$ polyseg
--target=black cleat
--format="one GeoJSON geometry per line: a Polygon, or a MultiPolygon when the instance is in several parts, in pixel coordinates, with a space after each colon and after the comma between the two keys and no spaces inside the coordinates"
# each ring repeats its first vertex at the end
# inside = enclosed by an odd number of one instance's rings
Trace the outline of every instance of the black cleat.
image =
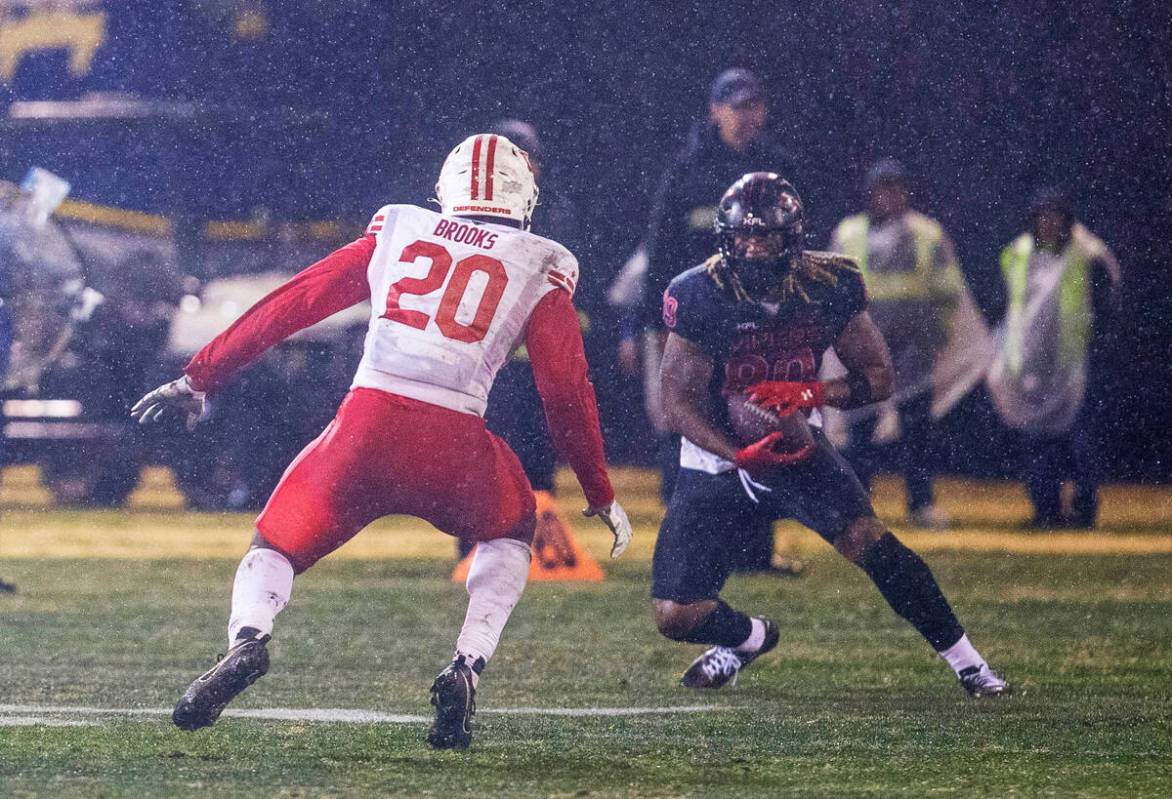
{"type": "Polygon", "coordinates": [[[177,704],[172,715],[173,723],[182,730],[191,731],[210,726],[215,722],[228,703],[269,670],[269,655],[266,648],[270,635],[239,641],[209,670],[190,685],[177,704]]]}
{"type": "Polygon", "coordinates": [[[975,698],[1006,695],[1012,692],[1009,683],[986,665],[966,667],[958,673],[960,683],[970,696],[975,698]]]}
{"type": "Polygon", "coordinates": [[[16,594],[16,586],[13,584],[2,579],[0,579],[0,594],[7,593],[16,594]]]}
{"type": "Polygon", "coordinates": [[[434,749],[468,749],[472,739],[472,723],[475,713],[475,691],[472,674],[474,668],[478,675],[485,665],[483,659],[479,659],[469,668],[463,655],[459,655],[436,678],[431,687],[431,703],[436,709],[436,717],[427,734],[427,743],[434,749]]]}
{"type": "Polygon", "coordinates": [[[747,653],[721,646],[713,647],[706,651],[693,662],[681,678],[681,683],[684,687],[700,689],[717,689],[726,685],[735,686],[738,673],[759,657],[775,648],[779,641],[779,629],[776,623],[769,619],[761,618],[765,625],[765,637],[760,649],[754,652],[747,653]]]}

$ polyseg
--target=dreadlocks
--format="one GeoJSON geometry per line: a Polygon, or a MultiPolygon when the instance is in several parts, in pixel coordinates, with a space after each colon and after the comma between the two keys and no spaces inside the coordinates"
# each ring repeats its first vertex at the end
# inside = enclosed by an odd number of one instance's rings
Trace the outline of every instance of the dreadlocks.
{"type": "MultiPolygon", "coordinates": [[[[805,302],[810,302],[809,287],[813,282],[836,286],[838,282],[838,273],[843,270],[859,272],[857,265],[849,258],[831,253],[811,251],[805,251],[794,259],[781,284],[781,300],[797,295],[805,302]]],[[[708,275],[720,289],[731,292],[737,301],[754,301],[745,290],[735,272],[718,252],[710,257],[704,265],[708,275]]]]}

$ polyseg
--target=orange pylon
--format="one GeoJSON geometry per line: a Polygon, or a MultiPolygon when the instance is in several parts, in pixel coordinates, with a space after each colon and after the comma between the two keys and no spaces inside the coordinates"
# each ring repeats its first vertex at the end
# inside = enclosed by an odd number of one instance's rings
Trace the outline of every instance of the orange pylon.
{"type": "MultiPolygon", "coordinates": [[[[599,564],[579,546],[573,536],[571,527],[560,511],[552,495],[545,491],[535,492],[537,522],[533,544],[529,575],[529,581],[603,581],[604,574],[599,564]]],[[[451,579],[456,582],[465,582],[475,551],[475,547],[455,568],[451,579]]]]}

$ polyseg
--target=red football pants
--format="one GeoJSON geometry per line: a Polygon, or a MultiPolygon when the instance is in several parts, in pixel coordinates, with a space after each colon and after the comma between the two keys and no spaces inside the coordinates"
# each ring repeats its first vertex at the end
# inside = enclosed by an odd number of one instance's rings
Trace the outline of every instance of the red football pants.
{"type": "Polygon", "coordinates": [[[292,461],[259,517],[256,525],[265,541],[288,557],[299,573],[346,542],[372,521],[389,514],[406,514],[422,518],[444,532],[468,541],[483,541],[510,536],[530,540],[535,520],[535,502],[532,489],[516,456],[503,441],[487,430],[482,418],[373,389],[359,388],[350,391],[328,427],[292,461]]]}

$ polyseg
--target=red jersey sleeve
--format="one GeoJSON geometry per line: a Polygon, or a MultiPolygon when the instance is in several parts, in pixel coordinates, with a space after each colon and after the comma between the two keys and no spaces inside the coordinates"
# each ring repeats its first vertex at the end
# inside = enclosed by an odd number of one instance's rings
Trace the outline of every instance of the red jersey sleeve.
{"type": "Polygon", "coordinates": [[[270,347],[293,334],[370,297],[366,273],[376,242],[374,235],[366,235],[337,250],[304,270],[260,300],[194,356],[184,370],[194,387],[206,391],[214,391],[223,385],[235,371],[251,362],[270,347]]]}
{"type": "Polygon", "coordinates": [[[570,463],[591,507],[605,507],[613,501],[614,495],[606,470],[605,458],[594,389],[587,375],[587,366],[577,314],[567,291],[556,290],[548,292],[537,305],[530,317],[526,340],[536,384],[544,406],[551,436],[558,452],[570,463]]]}

